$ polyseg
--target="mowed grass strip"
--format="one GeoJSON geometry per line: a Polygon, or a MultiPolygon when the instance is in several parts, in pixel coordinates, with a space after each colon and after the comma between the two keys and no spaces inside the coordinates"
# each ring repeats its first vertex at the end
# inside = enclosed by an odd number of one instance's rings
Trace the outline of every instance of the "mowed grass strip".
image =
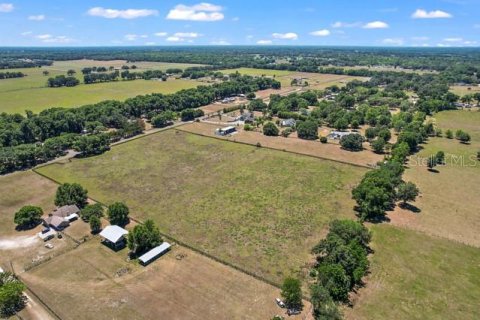
{"type": "Polygon", "coordinates": [[[371,272],[365,288],[360,289],[360,294],[353,309],[346,309],[347,319],[409,319],[457,319],[461,320],[472,319],[478,319],[478,302],[480,298],[480,250],[475,248],[450,241],[416,232],[385,225],[376,225],[371,227],[373,234],[372,246],[375,251],[371,258],[371,272]]]}
{"type": "Polygon", "coordinates": [[[243,67],[245,68],[228,69],[218,70],[221,72],[226,75],[238,72],[238,73],[247,75],[256,76],[286,76],[291,74],[295,72],[284,70],[264,69],[248,68],[243,67]]]}
{"type": "Polygon", "coordinates": [[[62,182],[78,182],[88,189],[91,197],[107,204],[117,201],[124,201],[130,206],[132,216],[141,219],[152,218],[157,222],[162,231],[191,245],[236,265],[277,282],[294,270],[298,270],[310,259],[309,250],[323,237],[326,226],[332,218],[353,217],[351,194],[351,189],[360,179],[367,169],[332,162],[203,137],[173,129],[116,146],[110,151],[100,156],[84,159],[78,159],[66,164],[55,164],[39,168],[39,172],[62,182]]]}

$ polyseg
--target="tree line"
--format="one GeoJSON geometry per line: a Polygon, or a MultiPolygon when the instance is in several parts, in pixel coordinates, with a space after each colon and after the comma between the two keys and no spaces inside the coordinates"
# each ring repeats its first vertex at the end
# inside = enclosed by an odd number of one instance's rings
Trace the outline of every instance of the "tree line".
{"type": "Polygon", "coordinates": [[[0,79],[4,79],[17,78],[24,77],[25,75],[24,73],[20,72],[0,72],[0,79]]]}

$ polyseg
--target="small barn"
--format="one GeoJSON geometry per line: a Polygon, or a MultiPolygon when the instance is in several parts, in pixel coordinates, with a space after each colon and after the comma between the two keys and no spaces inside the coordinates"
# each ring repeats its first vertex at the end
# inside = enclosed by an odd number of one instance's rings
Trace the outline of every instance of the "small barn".
{"type": "Polygon", "coordinates": [[[139,262],[140,260],[141,264],[145,266],[159,257],[168,251],[171,247],[171,245],[167,242],[163,242],[162,244],[152,249],[146,253],[139,257],[139,262]]]}
{"type": "Polygon", "coordinates": [[[102,230],[99,235],[103,238],[102,242],[108,246],[115,250],[118,250],[124,248],[126,244],[126,240],[125,237],[128,233],[128,231],[116,225],[109,225],[102,230]]]}
{"type": "Polygon", "coordinates": [[[215,133],[216,135],[225,136],[236,132],[236,128],[233,126],[230,126],[222,128],[217,128],[215,131],[215,133]]]}
{"type": "Polygon", "coordinates": [[[328,136],[328,138],[336,140],[340,140],[343,137],[352,134],[356,133],[354,132],[350,132],[336,131],[332,131],[328,136]]]}

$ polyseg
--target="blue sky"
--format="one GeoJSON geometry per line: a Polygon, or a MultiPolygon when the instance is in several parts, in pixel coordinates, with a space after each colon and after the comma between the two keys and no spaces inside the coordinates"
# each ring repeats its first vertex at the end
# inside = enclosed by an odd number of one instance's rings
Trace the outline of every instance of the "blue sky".
{"type": "Polygon", "coordinates": [[[111,0],[107,1],[79,0],[0,0],[0,46],[67,46],[172,45],[330,45],[391,46],[480,46],[480,0],[407,0],[401,1],[379,0],[325,0],[321,1],[305,0],[288,1],[254,0],[218,0],[205,2],[185,0],[139,0],[133,1],[111,0]]]}

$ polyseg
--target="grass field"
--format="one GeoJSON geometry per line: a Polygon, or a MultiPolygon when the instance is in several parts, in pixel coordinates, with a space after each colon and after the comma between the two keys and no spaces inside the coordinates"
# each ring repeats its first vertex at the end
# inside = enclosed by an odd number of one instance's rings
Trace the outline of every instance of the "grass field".
{"type": "Polygon", "coordinates": [[[469,94],[472,94],[480,92],[480,86],[477,86],[473,85],[471,86],[452,86],[450,87],[450,91],[456,94],[461,96],[469,94]]]}
{"type": "Polygon", "coordinates": [[[153,218],[164,232],[218,257],[280,283],[284,275],[300,269],[310,258],[309,251],[323,236],[325,227],[333,217],[353,217],[350,190],[365,172],[365,169],[322,160],[222,141],[173,130],[163,132],[117,146],[101,156],[76,160],[66,164],[55,164],[39,168],[39,172],[62,182],[75,181],[86,187],[91,197],[108,204],[117,201],[124,201],[130,206],[132,216],[142,219],[153,218]]]}
{"type": "Polygon", "coordinates": [[[373,232],[373,241],[372,246],[375,251],[371,259],[371,273],[368,278],[366,288],[361,289],[354,308],[346,310],[346,319],[420,319],[456,319],[460,320],[473,319],[478,319],[478,302],[480,298],[480,253],[478,249],[443,239],[432,237],[419,233],[385,225],[376,225],[371,228],[373,232]]]}
{"type": "Polygon", "coordinates": [[[275,76],[277,77],[289,75],[293,73],[292,71],[284,70],[261,69],[252,68],[238,68],[234,69],[230,69],[218,70],[221,72],[225,74],[229,74],[239,72],[240,74],[244,74],[254,76],[275,76]]]}
{"type": "Polygon", "coordinates": [[[428,142],[420,152],[409,161],[409,168],[405,173],[404,178],[417,184],[422,194],[414,204],[422,211],[417,214],[397,208],[393,216],[393,222],[397,223],[432,234],[448,238],[480,247],[480,213],[478,209],[480,205],[480,199],[478,195],[478,182],[480,178],[480,162],[476,160],[476,152],[480,150],[480,113],[468,111],[446,111],[435,115],[436,123],[444,132],[448,129],[463,129],[470,133],[473,141],[470,145],[461,144],[456,139],[436,138],[430,138],[428,142]],[[446,155],[446,165],[437,166],[438,173],[428,171],[426,165],[420,161],[440,150],[444,151],[446,155]]]}
{"type": "MultiPolygon", "coordinates": [[[[75,87],[51,88],[46,87],[47,78],[66,73],[68,69],[73,69],[77,72],[75,76],[83,82],[83,77],[80,70],[84,67],[91,66],[111,66],[119,67],[126,63],[120,60],[110,61],[76,60],[72,61],[59,61],[48,67],[16,69],[28,75],[22,78],[0,80],[0,112],[15,113],[22,113],[27,109],[37,112],[50,107],[74,107],[110,99],[122,100],[142,94],[157,93],[173,93],[182,89],[197,87],[201,82],[180,79],[170,80],[165,82],[150,80],[120,81],[87,85],[81,84],[75,87]],[[47,76],[42,75],[45,69],[51,73],[47,76]]],[[[186,67],[192,65],[145,62],[137,62],[138,70],[155,69],[165,69],[171,67],[186,67]]]]}
{"type": "MultiPolygon", "coordinates": [[[[253,145],[260,143],[262,146],[284,151],[284,150],[301,154],[313,156],[321,158],[355,165],[368,166],[373,166],[379,161],[383,160],[384,156],[374,153],[370,150],[364,150],[360,152],[352,152],[342,149],[337,142],[330,140],[328,144],[323,144],[318,141],[314,141],[299,139],[295,133],[291,134],[288,138],[280,137],[269,137],[260,132],[252,131],[245,131],[239,127],[235,135],[221,138],[226,140],[247,143],[253,145]]],[[[186,131],[203,135],[215,137],[215,129],[223,125],[202,122],[198,123],[196,122],[185,125],[179,129],[186,131]]],[[[331,130],[325,128],[320,128],[320,134],[325,137],[331,130]]],[[[365,142],[364,147],[370,148],[365,142]]],[[[224,126],[229,125],[225,122],[224,126]]]]}
{"type": "Polygon", "coordinates": [[[73,250],[21,275],[21,277],[33,291],[37,293],[62,319],[229,319],[268,319],[285,311],[276,306],[274,299],[279,296],[279,290],[251,277],[184,248],[176,246],[169,252],[147,267],[142,267],[135,263],[126,261],[126,250],[115,252],[100,244],[100,240],[95,238],[73,250]],[[182,259],[175,258],[182,255],[182,259]]]}

